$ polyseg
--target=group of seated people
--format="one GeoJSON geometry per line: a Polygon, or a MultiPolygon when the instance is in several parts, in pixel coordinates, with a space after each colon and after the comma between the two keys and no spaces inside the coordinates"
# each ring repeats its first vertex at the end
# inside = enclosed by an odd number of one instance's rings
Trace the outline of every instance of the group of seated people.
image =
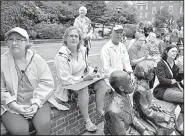
{"type": "Polygon", "coordinates": [[[178,133],[183,134],[183,128],[181,124],[183,124],[183,86],[181,82],[183,79],[183,65],[179,60],[179,48],[175,45],[170,44],[165,47],[161,58],[155,46],[153,46],[154,33],[150,33],[147,44],[144,44],[145,38],[142,34],[138,34],[138,40],[136,40],[128,52],[126,48],[122,42],[123,28],[120,24],[113,27],[111,38],[102,48],[100,55],[101,65],[101,69],[96,70],[88,64],[88,58],[86,53],[86,49],[83,45],[83,38],[80,30],[74,26],[67,28],[64,34],[62,45],[54,59],[54,66],[56,71],[57,81],[57,86],[55,89],[52,74],[46,61],[38,54],[31,49],[28,33],[23,29],[19,27],[14,28],[6,33],[6,44],[10,50],[1,55],[1,121],[10,134],[17,135],[29,135],[29,121],[32,121],[38,135],[47,135],[51,134],[51,119],[50,114],[52,105],[59,110],[70,110],[68,102],[76,100],[84,120],[84,124],[87,131],[94,132],[98,129],[96,125],[92,123],[88,112],[89,94],[89,90],[93,89],[96,94],[96,109],[99,117],[105,119],[105,123],[104,130],[105,134],[120,135],[135,134],[146,135],[155,135],[159,134],[168,135],[174,133],[178,133]],[[153,95],[158,99],[181,105],[181,112],[177,118],[175,114],[160,108],[153,100],[153,95]],[[108,108],[104,109],[104,100],[106,92],[111,89],[114,94],[108,108]],[[159,83],[154,89],[154,94],[150,90],[150,85],[156,73],[159,83]],[[74,85],[78,85],[78,90],[68,88],[74,85]],[[130,93],[133,93],[133,101],[131,98],[130,93]]]}

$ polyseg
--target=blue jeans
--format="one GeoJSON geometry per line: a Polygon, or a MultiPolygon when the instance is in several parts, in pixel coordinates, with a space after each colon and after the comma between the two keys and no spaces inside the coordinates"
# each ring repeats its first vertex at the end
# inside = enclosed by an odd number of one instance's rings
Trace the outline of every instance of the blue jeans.
{"type": "MultiPolygon", "coordinates": [[[[19,114],[15,114],[8,111],[6,111],[2,116],[1,118],[2,122],[9,133],[13,135],[29,135],[29,121],[23,116],[19,114]]],[[[32,119],[33,124],[37,131],[37,134],[40,135],[50,135],[51,131],[51,108],[49,102],[46,102],[37,112],[32,119]]]]}
{"type": "Polygon", "coordinates": [[[167,90],[164,92],[163,99],[165,101],[177,104],[179,104],[181,108],[181,112],[182,114],[184,110],[184,106],[183,102],[184,104],[183,96],[184,96],[182,91],[180,91],[180,89],[176,87],[172,88],[165,89],[167,90]]]}

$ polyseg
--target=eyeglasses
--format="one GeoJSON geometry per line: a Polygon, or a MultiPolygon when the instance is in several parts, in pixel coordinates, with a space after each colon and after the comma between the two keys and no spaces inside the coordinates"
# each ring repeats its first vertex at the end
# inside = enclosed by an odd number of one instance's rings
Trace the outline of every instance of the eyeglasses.
{"type": "Polygon", "coordinates": [[[13,43],[15,40],[16,43],[20,43],[24,41],[25,41],[27,40],[19,39],[8,39],[7,42],[9,43],[13,43]]]}
{"type": "Polygon", "coordinates": [[[77,35],[67,35],[71,38],[75,37],[73,38],[79,38],[79,36],[77,35]]]}

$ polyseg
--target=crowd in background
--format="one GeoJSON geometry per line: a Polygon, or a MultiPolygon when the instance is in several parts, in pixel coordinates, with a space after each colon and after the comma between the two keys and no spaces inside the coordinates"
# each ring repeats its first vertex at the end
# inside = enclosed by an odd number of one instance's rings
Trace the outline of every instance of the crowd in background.
{"type": "Polygon", "coordinates": [[[96,109],[100,119],[105,119],[105,123],[104,130],[105,134],[120,135],[134,134],[149,135],[156,135],[161,134],[165,135],[174,134],[183,134],[183,119],[184,113],[183,102],[183,90],[184,86],[182,81],[184,77],[183,64],[183,27],[179,30],[175,28],[171,29],[166,29],[158,35],[150,22],[144,23],[140,22],[134,36],[127,48],[123,43],[127,40],[122,25],[115,25],[112,30],[111,38],[107,43],[103,45],[100,54],[101,68],[97,69],[88,65],[88,53],[91,46],[89,46],[92,32],[91,21],[86,16],[87,10],[84,6],[79,8],[79,17],[76,18],[74,25],[66,29],[61,47],[54,59],[54,65],[57,77],[57,86],[55,90],[54,83],[52,75],[47,63],[41,56],[30,49],[29,42],[29,37],[25,29],[17,27],[12,29],[6,33],[6,43],[9,49],[7,52],[2,55],[1,84],[1,115],[2,121],[7,130],[12,134],[17,134],[28,135],[29,131],[29,121],[32,121],[37,131],[37,134],[44,135],[49,135],[51,130],[50,114],[51,108],[50,104],[60,110],[70,110],[69,101],[77,101],[80,110],[84,120],[84,124],[87,131],[93,132],[98,129],[96,125],[92,123],[88,113],[89,91],[91,87],[96,95],[96,109]],[[177,118],[173,113],[160,108],[153,100],[153,96],[157,99],[175,104],[180,105],[181,110],[177,118]],[[108,90],[111,90],[113,94],[112,100],[107,109],[104,109],[104,98],[108,90]],[[77,90],[66,88],[77,84],[80,85],[77,90]],[[153,85],[157,81],[157,85],[153,85]]]}

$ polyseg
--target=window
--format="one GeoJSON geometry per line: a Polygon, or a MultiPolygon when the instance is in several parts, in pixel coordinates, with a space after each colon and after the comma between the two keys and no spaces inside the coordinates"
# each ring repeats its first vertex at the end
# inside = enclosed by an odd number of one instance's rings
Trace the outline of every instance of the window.
{"type": "Polygon", "coordinates": [[[182,7],[180,7],[180,14],[182,14],[182,7]]]}
{"type": "Polygon", "coordinates": [[[161,3],[164,3],[164,1],[161,1],[161,3]]]}
{"type": "Polygon", "coordinates": [[[154,4],[158,1],[153,1],[153,5],[154,4]]]}
{"type": "Polygon", "coordinates": [[[145,18],[147,18],[148,14],[148,12],[145,12],[145,18]]]}
{"type": "Polygon", "coordinates": [[[156,12],[156,7],[152,7],[152,14],[155,14],[156,12]]]}
{"type": "Polygon", "coordinates": [[[143,10],[143,6],[140,6],[140,10],[143,10]]]}
{"type": "Polygon", "coordinates": [[[154,22],[155,20],[155,16],[154,18],[153,16],[151,21],[154,22]]]}
{"type": "Polygon", "coordinates": [[[163,8],[163,6],[160,6],[160,14],[163,8]]]}
{"type": "Polygon", "coordinates": [[[173,11],[173,6],[169,6],[169,12],[172,13],[173,11]]]}
{"type": "Polygon", "coordinates": [[[143,13],[140,13],[140,18],[143,18],[143,13]]]}
{"type": "Polygon", "coordinates": [[[146,5],[146,10],[148,10],[148,5],[146,5]]]}

